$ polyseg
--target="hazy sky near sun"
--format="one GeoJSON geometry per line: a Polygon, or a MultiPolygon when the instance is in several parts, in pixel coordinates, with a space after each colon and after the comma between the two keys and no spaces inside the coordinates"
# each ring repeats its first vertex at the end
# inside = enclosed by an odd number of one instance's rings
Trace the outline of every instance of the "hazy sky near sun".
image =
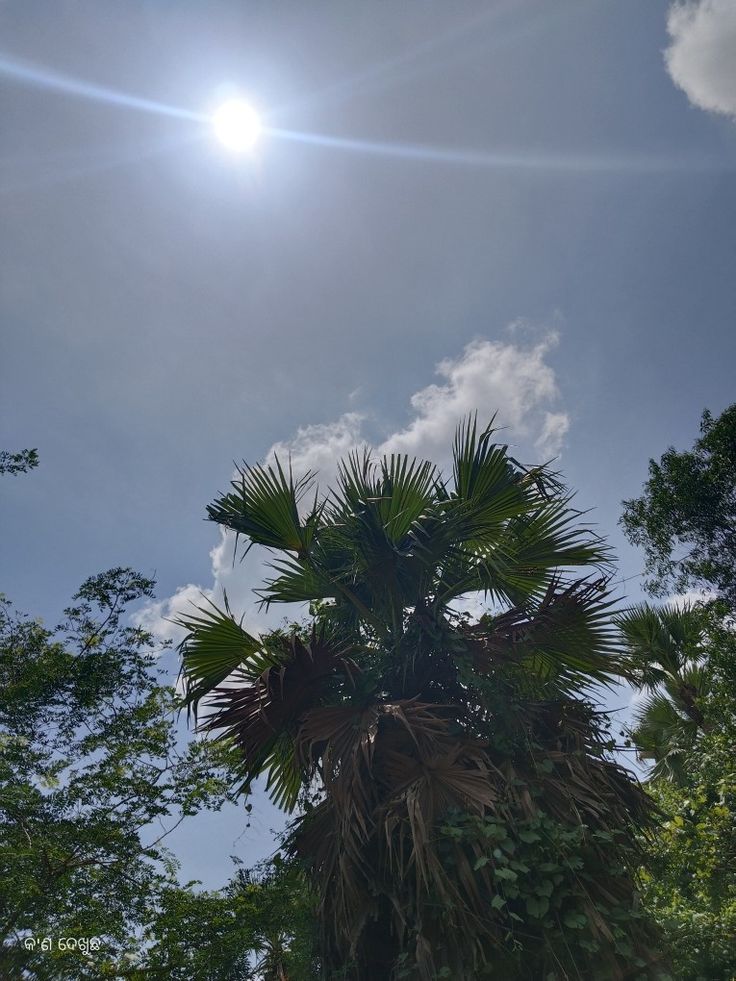
{"type": "MultiPolygon", "coordinates": [[[[729,0],[670,5],[666,0],[534,0],[377,3],[113,0],[1,0],[0,10],[0,447],[40,449],[40,469],[1,483],[2,575],[0,586],[20,607],[53,621],[83,578],[114,565],[129,565],[158,578],[159,601],[140,614],[155,631],[201,589],[227,592],[256,619],[248,593],[260,571],[258,562],[232,569],[230,544],[203,520],[205,506],[228,482],[235,459],[261,460],[275,447],[329,473],[337,456],[359,442],[442,460],[458,417],[475,408],[484,419],[497,410],[516,455],[528,463],[559,455],[559,467],[620,553],[622,578],[641,572],[641,560],[616,531],[621,499],[639,493],[649,457],[692,442],[704,407],[718,413],[736,398],[736,6],[729,0]],[[251,95],[267,127],[327,138],[322,146],[265,134],[252,158],[229,155],[191,115],[206,114],[235,92],[251,95]],[[171,116],[28,82],[33,70],[181,109],[171,116]]],[[[261,803],[253,829],[233,810],[177,840],[186,871],[218,886],[228,874],[227,853],[266,854],[270,813],[261,803]]]]}

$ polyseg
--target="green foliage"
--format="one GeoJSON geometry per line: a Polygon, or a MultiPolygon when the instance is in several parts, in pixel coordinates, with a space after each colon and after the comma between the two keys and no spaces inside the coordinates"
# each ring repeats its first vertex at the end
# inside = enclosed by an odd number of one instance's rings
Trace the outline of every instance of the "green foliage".
{"type": "Polygon", "coordinates": [[[147,948],[144,965],[130,974],[131,981],[144,981],[152,976],[178,981],[250,981],[257,978],[261,981],[312,981],[317,969],[314,951],[314,903],[303,876],[296,866],[287,864],[277,856],[275,860],[252,871],[240,870],[225,889],[215,892],[195,892],[185,889],[168,888],[162,893],[159,912],[146,931],[147,948]]]}
{"type": "Polygon", "coordinates": [[[684,981],[730,981],[736,974],[736,762],[734,758],[734,731],[711,733],[703,737],[697,751],[689,757],[682,787],[659,781],[651,785],[650,791],[666,817],[651,844],[649,870],[643,877],[643,901],[662,927],[679,977],[684,981]]]}
{"type": "Polygon", "coordinates": [[[691,451],[668,450],[658,463],[650,460],[649,477],[641,498],[624,502],[623,529],[631,541],[645,548],[649,591],[660,596],[672,590],[706,586],[718,592],[720,600],[679,610],[638,607],[620,621],[633,666],[632,681],[649,692],[629,733],[642,757],[655,761],[647,788],[663,814],[656,835],[647,842],[648,862],[642,876],[643,902],[662,928],[678,977],[684,981],[731,981],[736,975],[736,627],[732,616],[736,605],[736,403],[714,420],[708,411],[703,414],[700,437],[691,451]]]}
{"type": "Polygon", "coordinates": [[[39,461],[38,457],[38,453],[36,449],[25,449],[15,453],[4,450],[0,452],[0,475],[5,474],[12,474],[25,473],[38,466],[39,461]]]}
{"type": "MultiPolygon", "coordinates": [[[[668,701],[670,712],[677,714],[679,721],[669,728],[663,724],[657,737],[661,746],[675,747],[676,768],[655,768],[647,788],[663,814],[656,835],[648,841],[648,867],[643,873],[643,903],[663,929],[678,977],[685,981],[730,981],[736,974],[736,756],[736,634],[726,603],[718,602],[684,611],[679,616],[697,628],[697,642],[687,647],[690,656],[697,656],[702,671],[697,692],[698,726],[687,729],[687,739],[683,740],[683,725],[691,722],[677,704],[677,686],[671,683],[657,696],[668,701]]],[[[631,734],[641,750],[641,724],[631,734]]],[[[678,670],[687,680],[686,660],[679,659],[678,670]]],[[[660,719],[649,715],[650,729],[656,730],[660,719]]]]}
{"type": "Polygon", "coordinates": [[[650,459],[649,474],[642,497],[625,501],[621,522],[624,532],[631,542],[644,548],[646,557],[647,587],[653,595],[665,595],[670,591],[704,586],[712,588],[728,601],[732,609],[736,608],[736,403],[728,408],[715,421],[708,411],[703,413],[700,437],[690,451],[667,450],[658,462],[650,459]]]}
{"type": "Polygon", "coordinates": [[[654,762],[650,778],[683,781],[689,752],[693,749],[699,734],[708,727],[702,706],[712,680],[712,672],[706,654],[714,639],[714,633],[721,629],[719,616],[713,607],[685,605],[679,609],[667,607],[657,609],[645,604],[630,609],[615,619],[621,631],[630,663],[629,681],[649,695],[634,710],[634,726],[627,731],[642,759],[654,762]]]}
{"type": "Polygon", "coordinates": [[[296,479],[281,467],[243,467],[232,489],[208,508],[211,519],[275,553],[274,576],[260,592],[264,603],[309,601],[312,624],[272,633],[255,642],[230,612],[207,607],[183,621],[182,668],[190,699],[200,703],[202,725],[242,751],[242,787],[265,773],[275,801],[288,810],[303,804],[285,842],[286,853],[303,864],[318,904],[322,976],[367,981],[377,978],[527,978],[529,964],[560,980],[586,975],[614,979],[633,971],[657,978],[657,933],[638,911],[634,872],[640,861],[634,831],[650,827],[651,810],[641,788],[608,756],[612,745],[598,713],[584,696],[597,684],[609,683],[626,669],[618,654],[607,589],[608,549],[580,520],[557,476],[544,468],[526,469],[470,419],[459,428],[453,450],[453,479],[445,482],[431,465],[395,455],[374,463],[368,454],[354,454],[341,464],[335,489],[309,509],[299,506],[312,478],[296,479]],[[456,611],[455,600],[473,591],[485,594],[488,611],[476,621],[456,611]],[[508,855],[491,828],[503,828],[520,857],[508,855]]]}
{"type": "Polygon", "coordinates": [[[175,718],[178,706],[174,690],[161,682],[151,636],[125,624],[126,605],[152,593],[153,582],[121,567],[85,581],[56,631],[13,612],[7,600],[0,607],[0,973],[4,977],[26,976],[41,979],[116,977],[124,958],[139,949],[141,933],[160,897],[176,886],[176,863],[165,847],[165,837],[179,821],[203,808],[218,808],[225,801],[231,780],[227,750],[199,740],[182,749],[176,739],[175,718]],[[99,937],[102,946],[96,955],[58,949],[26,951],[22,941],[27,937],[99,937]]]}
{"type": "MultiPolygon", "coordinates": [[[[476,873],[483,870],[485,877],[476,876],[479,889],[488,890],[489,914],[496,922],[498,941],[491,964],[478,968],[478,976],[553,978],[575,977],[575,972],[602,979],[620,977],[619,961],[635,968],[655,970],[651,962],[635,955],[637,925],[645,927],[646,914],[632,907],[626,883],[629,863],[637,859],[637,850],[622,830],[592,831],[584,825],[573,825],[556,819],[539,808],[534,818],[511,822],[461,814],[449,815],[441,830],[440,856],[451,865],[468,856],[476,873]],[[612,891],[606,896],[597,895],[596,881],[603,877],[612,891]]],[[[530,794],[542,804],[543,787],[531,785],[530,794]]],[[[665,970],[650,976],[666,977],[665,970]]]]}

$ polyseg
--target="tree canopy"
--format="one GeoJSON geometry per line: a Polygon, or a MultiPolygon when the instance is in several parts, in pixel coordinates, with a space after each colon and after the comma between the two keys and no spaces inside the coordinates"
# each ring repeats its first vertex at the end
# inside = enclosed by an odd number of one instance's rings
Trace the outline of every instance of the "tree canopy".
{"type": "Polygon", "coordinates": [[[736,625],[733,614],[736,596],[736,408],[734,404],[716,420],[704,413],[700,438],[689,453],[668,449],[658,464],[650,460],[650,477],[641,498],[624,503],[622,523],[630,539],[645,548],[648,591],[655,595],[692,587],[706,587],[720,598],[656,608],[646,604],[631,610],[618,620],[634,667],[631,680],[648,695],[635,711],[634,725],[627,731],[642,759],[653,761],[646,789],[660,809],[657,835],[647,842],[648,861],[642,875],[643,903],[661,926],[678,976],[683,981],[730,981],[736,974],[736,649],[736,625]]]}
{"type": "Polygon", "coordinates": [[[127,605],[152,593],[153,581],[121,567],[86,580],[55,630],[14,612],[6,599],[0,605],[0,958],[1,976],[76,980],[116,976],[140,947],[142,932],[155,913],[160,895],[177,886],[176,863],[165,847],[167,835],[178,822],[204,808],[218,808],[226,798],[232,781],[226,748],[195,740],[184,749],[177,742],[175,720],[177,701],[174,689],[161,681],[151,636],[125,623],[127,605]],[[60,950],[58,940],[97,937],[100,951],[60,950]],[[50,952],[41,948],[45,936],[54,939],[50,952]],[[36,939],[35,950],[26,950],[25,939],[36,939]]]}
{"type": "Polygon", "coordinates": [[[678,685],[667,684],[658,694],[660,701],[667,701],[678,722],[661,726],[658,714],[649,718],[647,730],[635,725],[631,738],[646,755],[653,741],[665,766],[655,766],[647,788],[662,812],[657,835],[648,843],[649,861],[643,876],[643,901],[663,930],[682,981],[730,981],[736,974],[736,719],[736,633],[725,603],[715,602],[681,613],[699,634],[697,663],[701,673],[697,689],[698,720],[687,716],[677,698],[678,685]]]}
{"type": "Polygon", "coordinates": [[[36,449],[25,449],[14,453],[4,450],[0,450],[0,475],[5,474],[12,474],[25,473],[38,466],[38,454],[36,449]]]}
{"type": "Polygon", "coordinates": [[[653,595],[663,596],[672,591],[698,587],[713,588],[736,609],[736,403],[728,408],[716,419],[706,410],[702,416],[701,433],[692,450],[678,451],[670,446],[657,463],[653,458],[649,464],[649,477],[639,498],[624,501],[621,523],[628,540],[644,549],[646,559],[647,587],[653,595]]]}

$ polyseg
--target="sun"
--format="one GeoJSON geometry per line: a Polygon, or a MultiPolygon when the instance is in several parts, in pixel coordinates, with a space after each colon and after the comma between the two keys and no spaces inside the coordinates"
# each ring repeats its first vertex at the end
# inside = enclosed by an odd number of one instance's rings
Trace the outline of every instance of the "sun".
{"type": "Polygon", "coordinates": [[[222,104],[214,113],[212,117],[212,123],[216,137],[228,149],[234,152],[246,152],[252,149],[257,142],[262,130],[260,118],[251,105],[241,99],[232,99],[222,104]]]}

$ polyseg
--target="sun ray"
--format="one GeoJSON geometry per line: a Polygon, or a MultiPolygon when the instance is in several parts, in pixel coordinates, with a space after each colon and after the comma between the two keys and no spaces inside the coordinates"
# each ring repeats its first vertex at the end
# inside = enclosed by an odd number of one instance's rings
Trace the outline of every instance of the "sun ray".
{"type": "Polygon", "coordinates": [[[92,100],[195,122],[208,122],[207,116],[190,110],[143,98],[20,62],[10,60],[0,56],[0,73],[22,84],[55,91],[92,100]]]}
{"type": "Polygon", "coordinates": [[[480,168],[578,173],[590,172],[653,173],[723,169],[723,164],[701,156],[667,156],[644,153],[557,153],[517,150],[488,151],[468,148],[451,149],[432,145],[364,140],[279,128],[265,128],[263,132],[272,137],[319,147],[405,160],[480,168]]]}

